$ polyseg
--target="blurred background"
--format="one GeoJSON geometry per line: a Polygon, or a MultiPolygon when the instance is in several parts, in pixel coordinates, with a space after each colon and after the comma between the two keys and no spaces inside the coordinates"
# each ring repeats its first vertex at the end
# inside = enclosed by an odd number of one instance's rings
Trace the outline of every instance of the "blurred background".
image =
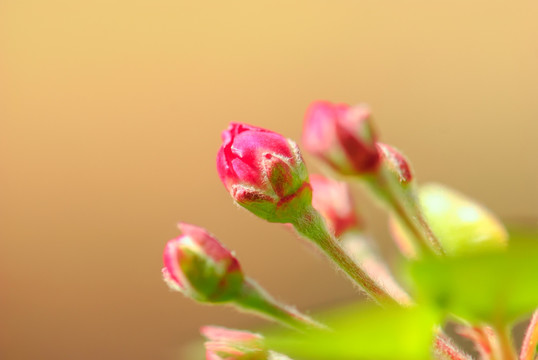
{"type": "MultiPolygon", "coordinates": [[[[240,328],[260,326],[264,322],[225,308],[198,305],[167,289],[160,276],[162,248],[167,240],[178,235],[175,224],[179,220],[206,227],[237,253],[246,271],[278,298],[308,311],[321,309],[362,298],[334,268],[282,226],[266,223],[235,206],[216,175],[215,157],[220,144],[220,133],[230,121],[246,122],[271,129],[299,141],[304,111],[311,101],[319,99],[371,105],[382,140],[401,149],[412,161],[419,181],[440,181],[477,199],[508,222],[536,223],[538,216],[538,1],[300,1],[290,2],[131,0],[58,1],[2,0],[0,6],[0,359],[183,359],[180,348],[198,338],[199,325],[214,324],[240,328]]],[[[386,216],[359,193],[356,201],[390,259],[395,251],[385,230],[386,216]]]]}

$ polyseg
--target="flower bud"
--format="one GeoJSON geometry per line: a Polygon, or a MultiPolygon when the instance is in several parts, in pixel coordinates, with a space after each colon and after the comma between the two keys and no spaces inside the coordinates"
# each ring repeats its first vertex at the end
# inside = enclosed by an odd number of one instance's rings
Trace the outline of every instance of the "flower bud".
{"type": "Polygon", "coordinates": [[[209,341],[205,342],[206,352],[206,360],[290,360],[288,357],[269,350],[265,346],[263,337],[255,333],[212,326],[205,326],[201,328],[202,335],[209,341]]]}
{"type": "Polygon", "coordinates": [[[369,108],[365,105],[350,106],[346,104],[335,104],[325,101],[318,101],[311,104],[306,113],[304,122],[302,142],[307,150],[322,160],[338,172],[345,175],[359,175],[376,171],[380,162],[380,155],[376,146],[377,137],[371,124],[369,108]]]}
{"type": "Polygon", "coordinates": [[[206,352],[206,359],[211,360],[225,360],[229,359],[240,360],[266,360],[268,355],[263,343],[263,339],[261,335],[245,331],[234,330],[221,327],[209,326],[205,326],[201,328],[202,335],[209,341],[205,342],[206,352]]]}
{"type": "Polygon", "coordinates": [[[239,263],[232,253],[204,229],[193,225],[182,223],[178,225],[182,233],[179,237],[171,240],[166,244],[163,255],[164,265],[162,270],[165,281],[172,289],[180,291],[189,297],[202,302],[222,302],[232,300],[241,290],[244,278],[239,263]]]}
{"type": "Polygon", "coordinates": [[[269,221],[283,223],[292,222],[303,209],[311,203],[311,190],[308,180],[308,174],[296,143],[274,132],[245,124],[237,123],[232,123],[222,135],[223,143],[217,155],[217,169],[221,180],[236,202],[256,215],[269,221]]]}
{"type": "Polygon", "coordinates": [[[333,231],[335,236],[339,237],[348,230],[357,229],[361,226],[355,210],[349,187],[345,182],[336,181],[314,173],[310,177],[310,181],[313,191],[313,196],[312,203],[315,209],[320,212],[325,219],[328,225],[333,231]]]}
{"type": "Polygon", "coordinates": [[[413,179],[413,175],[408,161],[402,153],[388,145],[378,142],[377,147],[382,156],[383,163],[393,176],[398,180],[400,184],[406,184],[410,183],[413,179]]]}

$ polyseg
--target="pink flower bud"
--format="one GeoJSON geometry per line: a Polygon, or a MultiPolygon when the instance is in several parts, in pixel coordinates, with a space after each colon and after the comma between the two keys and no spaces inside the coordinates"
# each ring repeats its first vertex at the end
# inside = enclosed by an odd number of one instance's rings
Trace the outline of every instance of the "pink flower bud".
{"type": "Polygon", "coordinates": [[[313,189],[313,197],[312,201],[314,208],[320,212],[326,220],[329,227],[333,230],[336,237],[338,237],[348,230],[354,229],[358,229],[360,225],[358,217],[355,210],[349,187],[345,182],[341,182],[324,177],[316,174],[312,174],[309,179],[313,189]]]}
{"type": "Polygon", "coordinates": [[[290,223],[304,207],[311,203],[311,190],[308,180],[308,174],[296,143],[274,132],[245,124],[233,123],[222,134],[223,143],[217,155],[217,169],[221,180],[236,202],[258,216],[272,222],[290,223]]]}
{"type": "Polygon", "coordinates": [[[349,175],[357,175],[376,171],[380,162],[380,156],[375,145],[377,137],[370,121],[370,109],[365,105],[350,106],[346,104],[335,104],[325,101],[318,101],[311,104],[307,110],[304,121],[302,142],[306,149],[314,155],[321,159],[339,173],[349,175]]]}
{"type": "Polygon", "coordinates": [[[264,345],[262,336],[251,332],[235,330],[219,327],[209,326],[205,326],[201,328],[202,335],[208,340],[205,344],[206,350],[206,360],[266,360],[268,357],[268,353],[264,345]]]}
{"type": "Polygon", "coordinates": [[[388,145],[378,142],[377,146],[379,150],[382,155],[383,161],[387,167],[398,179],[401,184],[406,184],[412,181],[413,177],[409,163],[407,159],[400,152],[388,145]]]}
{"type": "Polygon", "coordinates": [[[165,246],[163,257],[164,262],[163,275],[166,282],[172,289],[177,290],[196,300],[204,302],[220,302],[232,300],[239,292],[242,286],[244,277],[239,264],[233,254],[203,228],[188,224],[180,223],[179,227],[182,233],[179,237],[171,240],[165,246]]]}
{"type": "Polygon", "coordinates": [[[235,330],[227,328],[215,326],[203,326],[200,330],[201,334],[207,339],[212,341],[233,342],[252,343],[256,344],[261,342],[263,338],[258,334],[246,331],[239,330],[235,330]]]}

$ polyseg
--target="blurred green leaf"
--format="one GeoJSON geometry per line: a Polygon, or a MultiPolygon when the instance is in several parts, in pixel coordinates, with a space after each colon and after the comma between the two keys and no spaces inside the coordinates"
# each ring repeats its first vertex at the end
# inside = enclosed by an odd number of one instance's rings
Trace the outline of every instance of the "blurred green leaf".
{"type": "Polygon", "coordinates": [[[417,360],[429,358],[433,335],[433,329],[437,319],[433,312],[425,308],[404,309],[400,308],[382,308],[375,305],[354,306],[339,310],[328,316],[320,317],[333,331],[314,331],[304,334],[288,332],[281,332],[267,335],[267,339],[269,347],[280,352],[284,353],[297,360],[336,359],[342,360],[353,359],[410,359],[417,360]]]}
{"type": "Polygon", "coordinates": [[[538,307],[538,238],[534,241],[523,245],[518,243],[506,252],[500,252],[445,259],[426,259],[412,263],[410,267],[410,273],[416,287],[419,303],[432,305],[442,310],[464,318],[472,322],[507,323],[531,312],[538,307]]]}
{"type": "Polygon", "coordinates": [[[538,244],[538,220],[534,226],[530,225],[526,225],[508,224],[508,229],[510,237],[510,242],[522,245],[528,245],[532,246],[532,244],[538,244]]]}

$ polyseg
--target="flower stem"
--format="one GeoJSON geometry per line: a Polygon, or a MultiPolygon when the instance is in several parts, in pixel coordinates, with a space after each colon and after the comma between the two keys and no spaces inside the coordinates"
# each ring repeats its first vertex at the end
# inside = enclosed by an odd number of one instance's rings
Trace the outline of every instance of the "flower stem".
{"type": "Polygon", "coordinates": [[[246,279],[240,295],[232,302],[239,308],[276,321],[289,327],[302,331],[312,329],[326,329],[326,326],[303,314],[293,308],[280,303],[275,300],[263,289],[251,279],[246,279]]]}
{"type": "Polygon", "coordinates": [[[497,325],[494,329],[496,333],[498,339],[499,351],[499,357],[503,360],[516,360],[516,356],[515,352],[513,348],[511,336],[510,332],[510,328],[506,325],[497,325]]]}
{"type": "Polygon", "coordinates": [[[462,336],[471,340],[475,344],[475,348],[479,353],[481,360],[500,360],[496,358],[498,350],[498,341],[493,331],[490,327],[482,325],[478,326],[479,325],[473,326],[465,324],[458,327],[458,333],[462,336]]]}
{"type": "Polygon", "coordinates": [[[536,349],[538,348],[538,310],[533,315],[530,322],[525,335],[520,354],[520,360],[533,360],[536,353],[536,349]]]}
{"type": "Polygon", "coordinates": [[[389,209],[414,236],[422,253],[427,254],[446,255],[444,250],[436,236],[431,229],[423,214],[414,192],[413,184],[407,184],[403,185],[393,179],[390,173],[382,166],[374,176],[365,177],[367,183],[373,191],[386,205],[389,209]]]}
{"type": "Polygon", "coordinates": [[[336,264],[357,284],[373,299],[381,304],[398,304],[380,284],[365,271],[351,258],[327,229],[324,221],[321,215],[315,209],[311,208],[303,212],[301,216],[293,224],[296,230],[305,237],[311,240],[336,264]]]}
{"type": "Polygon", "coordinates": [[[386,265],[381,260],[372,246],[361,232],[355,231],[348,231],[341,235],[339,242],[344,249],[358,265],[378,283],[384,288],[389,295],[399,303],[405,306],[413,305],[410,297],[405,291],[397,282],[386,265]]]}
{"type": "Polygon", "coordinates": [[[470,356],[459,349],[452,341],[449,337],[440,330],[438,330],[436,337],[434,341],[434,351],[437,359],[442,360],[472,360],[471,356],[470,356]]]}

